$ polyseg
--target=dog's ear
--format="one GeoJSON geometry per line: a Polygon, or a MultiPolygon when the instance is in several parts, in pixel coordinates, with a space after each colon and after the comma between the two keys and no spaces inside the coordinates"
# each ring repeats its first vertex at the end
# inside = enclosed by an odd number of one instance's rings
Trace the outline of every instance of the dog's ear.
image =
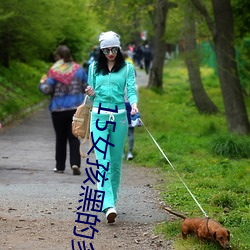
{"type": "Polygon", "coordinates": [[[230,240],[230,232],[231,231],[227,230],[228,234],[228,238],[227,236],[229,242],[230,240]]]}
{"type": "Polygon", "coordinates": [[[216,240],[216,230],[213,234],[213,239],[216,240]]]}

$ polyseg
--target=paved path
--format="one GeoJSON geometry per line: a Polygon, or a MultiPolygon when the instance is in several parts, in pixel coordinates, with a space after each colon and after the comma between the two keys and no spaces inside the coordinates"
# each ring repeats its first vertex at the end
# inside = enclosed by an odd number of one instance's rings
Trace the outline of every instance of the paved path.
{"type": "Polygon", "coordinates": [[[149,76],[144,73],[144,71],[137,68],[136,71],[137,76],[136,78],[136,82],[139,88],[140,87],[144,87],[148,85],[148,80],[149,76]]]}
{"type": "MultiPolygon", "coordinates": [[[[68,245],[73,237],[72,230],[76,216],[75,212],[78,205],[79,194],[81,190],[82,181],[86,179],[84,171],[86,164],[84,158],[82,162],[82,176],[73,176],[69,163],[64,174],[57,174],[52,171],[55,165],[54,156],[54,133],[49,112],[47,107],[39,110],[31,116],[8,128],[0,129],[0,250],[15,249],[71,249],[70,245],[65,246],[64,238],[68,245]],[[61,241],[57,239],[62,224],[61,241]],[[59,229],[55,232],[54,227],[59,223],[59,229]],[[24,227],[25,222],[29,223],[24,227]]],[[[164,249],[164,244],[160,241],[159,245],[149,244],[158,240],[152,240],[152,230],[155,223],[167,220],[167,215],[159,209],[159,202],[158,193],[152,187],[160,180],[156,170],[133,167],[125,163],[123,169],[123,176],[119,201],[117,207],[119,215],[116,228],[108,228],[101,214],[100,233],[93,242],[105,249],[138,249],[138,240],[128,245],[131,240],[131,234],[142,232],[138,238],[141,243],[140,249],[164,249]],[[110,232],[115,235],[112,240],[112,245],[106,234],[110,232]],[[146,231],[150,231],[151,237],[146,231]],[[126,229],[130,229],[129,233],[126,229]]],[[[138,85],[142,86],[148,77],[141,73],[138,76],[138,85]]],[[[90,185],[91,188],[96,188],[90,185]]]]}

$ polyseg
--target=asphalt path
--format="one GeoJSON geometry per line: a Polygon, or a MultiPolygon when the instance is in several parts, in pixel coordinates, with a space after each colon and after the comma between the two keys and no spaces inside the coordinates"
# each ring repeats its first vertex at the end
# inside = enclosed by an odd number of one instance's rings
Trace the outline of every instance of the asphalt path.
{"type": "MultiPolygon", "coordinates": [[[[3,229],[4,224],[14,218],[23,218],[23,220],[41,220],[46,218],[50,221],[58,221],[63,220],[75,222],[76,218],[76,209],[78,206],[79,195],[82,191],[81,187],[87,176],[84,170],[86,166],[86,159],[82,159],[81,169],[82,173],[80,176],[73,176],[69,164],[69,157],[67,157],[67,166],[64,174],[59,174],[52,172],[55,165],[54,155],[55,151],[55,138],[50,115],[47,106],[38,110],[28,117],[0,130],[0,222],[2,222],[0,229],[0,249],[32,249],[28,247],[29,239],[24,235],[19,237],[20,242],[25,241],[24,246],[14,244],[12,234],[17,234],[15,224],[12,231],[10,224],[6,224],[6,230],[3,229]]],[[[152,225],[166,220],[168,215],[160,209],[159,205],[160,201],[158,191],[152,187],[156,185],[160,180],[157,170],[135,167],[125,161],[123,165],[122,183],[121,185],[119,199],[117,206],[118,214],[117,223],[124,223],[125,226],[135,222],[144,225],[148,224],[152,225]]],[[[147,76],[142,72],[137,72],[137,83],[139,87],[144,86],[147,82],[147,76]]],[[[125,242],[120,249],[137,249],[127,247],[125,242]]],[[[106,220],[102,214],[100,218],[104,224],[106,220]]],[[[96,189],[95,185],[89,184],[89,188],[96,189]]],[[[93,160],[95,155],[91,154],[89,157],[93,160]]],[[[154,249],[150,247],[141,249],[154,249]]],[[[47,249],[56,249],[58,248],[52,247],[47,249]]],[[[70,249],[66,247],[57,249],[70,249]]],[[[72,234],[72,228],[68,229],[72,234]]],[[[36,249],[46,249],[37,247],[36,249]]],[[[106,246],[109,242],[105,242],[106,246]]]]}

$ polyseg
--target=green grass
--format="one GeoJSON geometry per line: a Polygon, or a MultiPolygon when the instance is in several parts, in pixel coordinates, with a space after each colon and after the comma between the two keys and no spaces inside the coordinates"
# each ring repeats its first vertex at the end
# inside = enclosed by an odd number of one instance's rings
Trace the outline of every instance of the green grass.
{"type": "Polygon", "coordinates": [[[21,111],[30,108],[39,103],[46,98],[39,92],[38,87],[39,82],[41,77],[48,69],[48,65],[42,62],[36,61],[29,65],[19,62],[12,62],[9,69],[3,68],[5,67],[0,67],[0,122],[3,123],[11,115],[16,118],[20,117],[21,111]]]}
{"type": "MultiPolygon", "coordinates": [[[[197,110],[193,102],[186,69],[182,61],[174,59],[164,68],[164,94],[159,94],[149,89],[143,88],[139,90],[140,101],[139,108],[142,120],[172,164],[174,171],[148,134],[144,127],[136,128],[135,133],[134,163],[139,166],[156,167],[161,173],[163,180],[163,184],[159,183],[156,188],[160,190],[163,202],[175,210],[180,211],[191,217],[202,217],[203,214],[182,183],[180,178],[184,181],[208,215],[213,219],[218,221],[231,231],[231,241],[232,249],[239,250],[250,249],[250,216],[249,209],[250,199],[249,194],[250,182],[250,145],[250,137],[244,136],[231,135],[227,131],[226,119],[224,115],[224,109],[218,79],[210,68],[201,68],[203,83],[208,94],[221,112],[216,115],[201,115],[197,110]]],[[[175,239],[175,248],[179,250],[184,249],[218,249],[214,243],[206,244],[201,248],[199,241],[191,236],[191,241],[185,242],[179,237],[181,220],[177,220],[157,225],[155,231],[169,239],[175,239]]],[[[250,100],[246,100],[249,113],[250,100]]]]}

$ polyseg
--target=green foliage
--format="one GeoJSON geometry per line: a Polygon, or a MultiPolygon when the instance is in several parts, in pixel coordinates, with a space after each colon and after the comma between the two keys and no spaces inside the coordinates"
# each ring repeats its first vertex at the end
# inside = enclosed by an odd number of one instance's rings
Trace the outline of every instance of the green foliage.
{"type": "Polygon", "coordinates": [[[113,30],[121,35],[122,45],[124,49],[127,44],[134,42],[138,43],[142,41],[140,37],[140,33],[145,30],[147,30],[149,38],[150,41],[154,35],[153,29],[153,25],[155,12],[155,0],[140,0],[142,1],[125,0],[121,1],[111,0],[107,2],[106,0],[94,0],[91,5],[94,9],[97,16],[98,23],[102,24],[103,28],[106,30],[113,30]]]}
{"type": "MultiPolygon", "coordinates": [[[[204,18],[201,16],[199,12],[195,10],[194,6],[192,5],[191,1],[181,0],[177,0],[179,1],[170,1],[177,4],[177,7],[169,9],[168,13],[165,37],[166,42],[173,44],[177,44],[184,39],[185,29],[185,17],[190,16],[195,19],[196,27],[196,32],[197,40],[200,41],[211,39],[211,35],[205,22],[204,23],[204,18]]],[[[212,2],[208,1],[203,2],[210,13],[212,13],[212,8],[211,3],[212,2]]]]}
{"type": "Polygon", "coordinates": [[[177,8],[171,8],[168,12],[166,27],[165,38],[166,41],[171,44],[175,44],[183,38],[184,26],[184,15],[183,10],[181,2],[177,3],[179,4],[177,8]]]}
{"type": "Polygon", "coordinates": [[[250,95],[250,81],[249,83],[250,74],[250,33],[248,36],[243,39],[240,39],[238,42],[237,53],[238,51],[237,56],[238,67],[240,78],[241,84],[243,87],[245,92],[249,97],[250,95]]]}
{"type": "Polygon", "coordinates": [[[3,122],[8,116],[13,115],[19,117],[20,113],[24,110],[34,106],[34,105],[39,103],[46,98],[39,92],[38,88],[38,84],[41,77],[44,72],[47,72],[49,65],[46,64],[40,61],[34,61],[31,67],[23,63],[13,61],[10,65],[10,67],[8,70],[4,67],[0,67],[0,121],[3,122]]]}
{"type": "Polygon", "coordinates": [[[236,200],[233,193],[233,195],[228,192],[221,192],[218,194],[214,194],[214,195],[211,199],[210,204],[214,206],[221,207],[222,209],[225,208],[233,209],[237,207],[236,201],[237,199],[236,200]]]}
{"type": "Polygon", "coordinates": [[[249,138],[244,138],[234,135],[220,135],[222,136],[217,137],[219,136],[214,137],[214,138],[211,143],[211,149],[214,154],[225,157],[238,159],[236,158],[250,158],[250,142],[249,138]]]}
{"type": "Polygon", "coordinates": [[[250,17],[250,15],[248,11],[245,11],[250,8],[250,2],[247,0],[232,0],[232,6],[234,18],[235,28],[235,34],[237,38],[243,38],[248,35],[249,35],[250,17]]]}
{"type": "MultiPolygon", "coordinates": [[[[155,139],[174,168],[172,168],[148,134],[144,127],[135,129],[135,146],[133,163],[138,166],[157,167],[161,172],[161,177],[163,181],[157,184],[156,188],[160,190],[164,203],[176,210],[184,213],[191,217],[201,217],[202,213],[199,208],[186,189],[180,179],[184,181],[208,215],[221,223],[231,231],[231,243],[234,250],[241,250],[250,248],[247,235],[249,231],[249,188],[250,158],[244,158],[246,152],[250,153],[249,146],[249,137],[245,136],[229,135],[223,112],[223,106],[221,93],[218,80],[212,69],[205,67],[201,68],[202,78],[207,92],[222,112],[215,115],[202,115],[196,110],[189,87],[187,73],[183,61],[175,60],[168,62],[164,70],[164,92],[160,94],[151,90],[144,88],[139,89],[140,100],[139,105],[142,121],[155,139]],[[232,148],[237,148],[237,158],[231,158],[232,153],[228,156],[216,155],[212,154],[211,145],[220,138],[227,140],[231,138],[233,142],[232,148]]],[[[180,220],[161,224],[156,229],[158,233],[162,232],[168,240],[180,235],[178,228],[180,220]]],[[[176,249],[201,249],[199,241],[191,236],[189,242],[178,238],[174,243],[176,249]]],[[[206,243],[203,249],[217,249],[216,245],[212,243],[206,243]]],[[[248,112],[250,107],[248,104],[248,112]]]]}
{"type": "Polygon", "coordinates": [[[91,10],[87,11],[88,1],[82,0],[73,2],[60,0],[56,1],[52,1],[36,0],[34,9],[34,1],[30,0],[23,1],[7,0],[0,1],[0,9],[3,15],[0,21],[0,64],[8,67],[9,62],[13,59],[18,59],[24,62],[29,62],[34,60],[41,59],[48,61],[56,47],[60,44],[65,44],[71,49],[74,59],[82,61],[84,56],[87,56],[92,47],[96,42],[95,16],[91,10]]]}
{"type": "Polygon", "coordinates": [[[180,221],[170,222],[172,223],[166,222],[160,223],[156,226],[154,231],[156,234],[163,233],[165,235],[165,239],[170,240],[173,238],[176,238],[176,235],[180,235],[181,221],[179,220],[180,221]]]}

